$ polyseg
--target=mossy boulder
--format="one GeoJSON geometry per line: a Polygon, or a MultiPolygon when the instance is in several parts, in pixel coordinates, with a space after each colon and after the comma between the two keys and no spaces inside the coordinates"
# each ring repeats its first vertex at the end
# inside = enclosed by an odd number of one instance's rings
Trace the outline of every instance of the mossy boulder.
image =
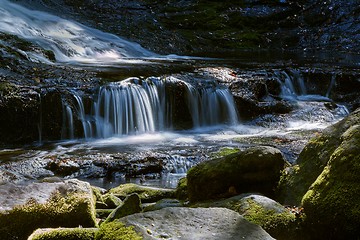
{"type": "Polygon", "coordinates": [[[273,147],[260,146],[258,147],[252,147],[233,154],[228,155],[224,157],[203,162],[192,168],[188,171],[187,178],[187,183],[189,198],[191,202],[202,201],[212,199],[221,198],[248,192],[259,192],[268,196],[272,196],[280,178],[281,172],[287,163],[281,152],[273,147]]]}
{"type": "Polygon", "coordinates": [[[97,228],[53,228],[55,229],[49,228],[51,229],[39,229],[29,236],[28,240],[65,240],[63,239],[70,240],[93,240],[95,239],[95,235],[98,230],[97,228]]]}
{"type": "Polygon", "coordinates": [[[138,194],[134,193],[126,197],[126,198],[122,204],[120,205],[110,213],[110,215],[106,218],[105,222],[110,222],[116,219],[118,219],[132,214],[141,212],[142,210],[140,198],[138,194]]]}
{"type": "Polygon", "coordinates": [[[360,201],[360,174],[360,121],[359,124],[351,126],[341,135],[340,139],[341,143],[332,153],[327,164],[321,173],[314,182],[304,196],[302,200],[302,204],[306,215],[306,223],[311,226],[314,235],[321,239],[357,239],[360,235],[360,205],[358,204],[360,201]]]}
{"type": "MultiPolygon", "coordinates": [[[[360,124],[360,109],[357,110],[341,121],[327,128],[320,134],[311,139],[300,154],[296,165],[286,169],[283,173],[280,183],[279,188],[278,200],[283,203],[291,205],[300,205],[302,198],[321,173],[323,172],[325,167],[329,165],[329,160],[334,157],[335,152],[344,154],[345,152],[338,151],[340,146],[344,147],[348,147],[349,140],[347,138],[341,137],[348,129],[355,125],[360,124]]],[[[354,160],[353,156],[349,156],[350,162],[354,160]]]]}
{"type": "Polygon", "coordinates": [[[87,227],[92,227],[96,226],[95,211],[95,201],[89,184],[76,180],[66,180],[65,182],[57,183],[35,183],[22,186],[11,184],[5,184],[0,187],[1,200],[0,225],[0,233],[1,239],[26,239],[35,229],[40,228],[65,227],[76,227],[80,226],[87,227]]]}
{"type": "Polygon", "coordinates": [[[187,183],[187,179],[185,176],[183,179],[182,177],[179,181],[175,192],[175,196],[177,199],[184,200],[188,199],[187,183]]]}
{"type": "Polygon", "coordinates": [[[217,207],[230,209],[237,212],[250,222],[259,225],[273,237],[277,239],[295,239],[296,231],[298,226],[301,221],[298,221],[296,215],[276,201],[261,195],[255,194],[243,194],[222,200],[202,202],[191,205],[191,207],[217,207]]]}
{"type": "Polygon", "coordinates": [[[175,194],[175,190],[170,189],[166,189],[151,187],[143,186],[131,183],[127,183],[129,184],[124,184],[117,187],[109,190],[109,193],[121,199],[125,199],[130,194],[134,193],[138,194],[140,198],[142,203],[146,203],[155,202],[164,198],[173,198],[175,194]]]}
{"type": "Polygon", "coordinates": [[[107,207],[105,208],[113,209],[117,207],[122,204],[122,203],[121,199],[115,196],[111,193],[107,194],[106,193],[103,197],[103,201],[106,205],[107,207]]]}

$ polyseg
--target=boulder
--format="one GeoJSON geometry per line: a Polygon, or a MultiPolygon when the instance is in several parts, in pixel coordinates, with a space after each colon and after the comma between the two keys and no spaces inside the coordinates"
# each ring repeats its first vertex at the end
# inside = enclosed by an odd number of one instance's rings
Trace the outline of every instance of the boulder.
{"type": "Polygon", "coordinates": [[[159,210],[168,207],[182,207],[183,205],[179,200],[175,199],[163,199],[155,203],[145,206],[143,210],[144,212],[151,211],[159,210]]]}
{"type": "Polygon", "coordinates": [[[151,187],[143,186],[131,183],[127,183],[129,184],[124,184],[119,186],[115,188],[110,189],[109,192],[110,193],[119,198],[122,199],[126,198],[128,194],[129,195],[133,193],[137,193],[138,194],[140,198],[142,203],[146,203],[155,202],[164,198],[170,198],[174,197],[175,191],[176,190],[151,187]]]}
{"type": "Polygon", "coordinates": [[[313,232],[322,239],[328,239],[333,238],[356,239],[360,234],[360,207],[358,203],[360,202],[360,178],[359,174],[360,170],[360,123],[350,127],[346,132],[341,135],[341,143],[333,152],[327,164],[321,173],[307,191],[302,200],[304,211],[307,217],[306,220],[309,225],[312,226],[313,232]]]}
{"type": "Polygon", "coordinates": [[[198,208],[170,207],[164,209],[131,215],[120,219],[122,221],[127,225],[135,226],[135,230],[141,233],[144,239],[220,239],[224,240],[237,239],[274,239],[260,227],[254,224],[249,222],[237,213],[231,210],[223,208],[198,208]]]}
{"type": "Polygon", "coordinates": [[[67,181],[50,183],[46,182],[38,183],[32,183],[25,185],[17,185],[9,183],[0,186],[0,233],[1,239],[23,239],[29,236],[36,228],[57,227],[76,227],[80,226],[87,227],[91,227],[96,226],[95,213],[95,203],[91,188],[88,183],[77,180],[65,180],[67,181]]]}
{"type": "Polygon", "coordinates": [[[302,199],[304,195],[322,172],[327,165],[331,157],[335,152],[336,149],[341,145],[344,140],[341,136],[351,127],[360,123],[360,109],[358,109],[341,121],[327,128],[320,134],[311,139],[299,155],[296,165],[286,169],[283,173],[280,184],[279,201],[289,205],[300,205],[302,199]]]}
{"type": "Polygon", "coordinates": [[[281,152],[277,148],[263,146],[249,148],[233,154],[228,155],[224,157],[203,162],[192,168],[188,171],[187,178],[187,185],[189,198],[191,202],[225,197],[241,193],[254,192],[259,192],[265,195],[272,196],[280,178],[281,172],[287,163],[281,152]]]}
{"type": "Polygon", "coordinates": [[[112,209],[116,208],[117,207],[122,204],[122,202],[119,198],[115,196],[111,193],[109,194],[105,194],[103,198],[104,198],[104,203],[106,204],[107,208],[112,209]]]}
{"type": "Polygon", "coordinates": [[[243,194],[223,200],[198,203],[190,206],[193,207],[217,207],[226,208],[237,212],[243,216],[247,220],[262,227],[266,231],[273,237],[277,239],[296,239],[297,231],[300,221],[297,221],[295,214],[277,202],[262,195],[254,194],[243,194]]]}
{"type": "Polygon", "coordinates": [[[134,193],[126,197],[126,198],[122,204],[112,211],[105,221],[106,222],[110,222],[116,219],[129,215],[136,213],[138,213],[142,211],[141,203],[140,198],[138,194],[134,193]]]}
{"type": "Polygon", "coordinates": [[[34,232],[28,237],[28,240],[65,240],[63,239],[70,240],[93,240],[95,239],[95,235],[98,230],[97,228],[47,228],[45,229],[38,229],[34,232]]]}

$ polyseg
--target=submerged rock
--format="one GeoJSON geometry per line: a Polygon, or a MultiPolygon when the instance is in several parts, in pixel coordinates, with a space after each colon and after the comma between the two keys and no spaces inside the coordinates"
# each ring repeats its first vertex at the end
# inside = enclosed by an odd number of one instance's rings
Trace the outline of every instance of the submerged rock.
{"type": "Polygon", "coordinates": [[[236,153],[220,158],[211,160],[201,163],[190,169],[187,175],[187,186],[190,201],[198,201],[224,197],[249,192],[259,192],[271,196],[274,194],[274,190],[280,178],[280,172],[284,169],[286,162],[282,154],[279,150],[272,147],[258,146],[260,147],[252,147],[236,153]]]}
{"type": "Polygon", "coordinates": [[[136,231],[140,232],[145,239],[162,239],[166,238],[173,239],[221,239],[225,240],[236,239],[274,239],[260,227],[247,221],[237,213],[231,210],[223,208],[196,208],[171,207],[144,213],[139,213],[119,219],[127,225],[134,226],[136,231]]]}
{"type": "Polygon", "coordinates": [[[94,200],[90,185],[87,183],[76,180],[65,180],[67,181],[56,183],[34,183],[22,186],[8,183],[0,186],[0,204],[1,208],[0,217],[0,234],[2,239],[24,239],[32,233],[36,228],[53,227],[78,227],[79,225],[85,227],[92,227],[96,225],[94,200]]]}

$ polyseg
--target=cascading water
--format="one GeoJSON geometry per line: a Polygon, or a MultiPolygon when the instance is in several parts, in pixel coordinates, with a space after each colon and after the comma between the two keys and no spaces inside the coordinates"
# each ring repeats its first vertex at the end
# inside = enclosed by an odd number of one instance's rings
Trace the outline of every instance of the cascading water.
{"type": "Polygon", "coordinates": [[[186,83],[188,94],[188,105],[190,109],[194,127],[199,127],[215,125],[223,123],[226,123],[230,125],[235,125],[238,121],[238,117],[232,95],[228,88],[221,88],[217,86],[213,86],[202,88],[198,91],[195,87],[188,83],[186,83]]]}
{"type": "Polygon", "coordinates": [[[73,96],[76,114],[73,113],[67,102],[64,106],[64,117],[63,136],[70,138],[74,138],[75,126],[75,115],[81,123],[84,138],[105,138],[117,136],[148,133],[159,131],[171,130],[172,125],[171,116],[172,111],[175,107],[173,101],[169,100],[171,97],[166,92],[167,85],[173,85],[186,86],[187,96],[182,102],[187,104],[194,128],[223,124],[233,125],[238,122],[238,118],[232,95],[228,89],[217,86],[210,88],[197,88],[190,84],[181,80],[173,78],[161,79],[153,77],[144,80],[133,78],[128,79],[101,87],[91,110],[86,114],[83,102],[77,93],[73,91],[73,96]]]}
{"type": "MultiPolygon", "coordinates": [[[[107,33],[88,27],[76,22],[68,20],[40,11],[31,10],[6,0],[0,0],[0,13],[1,17],[0,26],[0,31],[6,33],[11,34],[38,44],[45,49],[53,51],[57,61],[62,62],[89,63],[113,63],[127,61],[133,58],[143,58],[156,56],[157,55],[143,48],[139,45],[125,40],[112,34],[107,33]]],[[[43,61],[43,57],[38,56],[38,60],[43,61]]]]}

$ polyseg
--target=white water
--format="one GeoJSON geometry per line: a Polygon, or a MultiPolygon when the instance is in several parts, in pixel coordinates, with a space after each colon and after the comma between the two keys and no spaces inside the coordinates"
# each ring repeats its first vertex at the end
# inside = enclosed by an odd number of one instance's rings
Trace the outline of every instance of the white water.
{"type": "Polygon", "coordinates": [[[162,79],[154,77],[142,80],[136,78],[131,78],[101,87],[96,97],[91,110],[86,111],[82,99],[76,91],[73,91],[73,104],[64,102],[63,137],[73,139],[76,131],[75,126],[76,120],[81,122],[83,138],[87,139],[92,138],[106,138],[139,134],[153,133],[157,131],[166,131],[172,129],[172,111],[176,106],[171,99],[174,97],[167,94],[165,89],[167,84],[174,84],[186,86],[187,92],[187,99],[182,101],[187,104],[194,128],[199,128],[221,124],[234,125],[238,123],[238,118],[233,98],[229,90],[225,88],[216,87],[203,89],[198,89],[186,82],[175,78],[162,79]],[[70,105],[76,106],[71,110],[70,105]]]}
{"type": "MultiPolygon", "coordinates": [[[[5,33],[12,34],[35,43],[46,49],[53,51],[57,61],[68,63],[108,63],[137,62],[139,58],[157,57],[157,55],[143,48],[138,44],[126,40],[112,34],[106,33],[83,25],[74,21],[67,20],[44,12],[31,10],[6,0],[0,0],[0,31],[5,33]]],[[[44,61],[43,57],[34,55],[33,57],[37,57],[39,61],[44,61]]]]}

